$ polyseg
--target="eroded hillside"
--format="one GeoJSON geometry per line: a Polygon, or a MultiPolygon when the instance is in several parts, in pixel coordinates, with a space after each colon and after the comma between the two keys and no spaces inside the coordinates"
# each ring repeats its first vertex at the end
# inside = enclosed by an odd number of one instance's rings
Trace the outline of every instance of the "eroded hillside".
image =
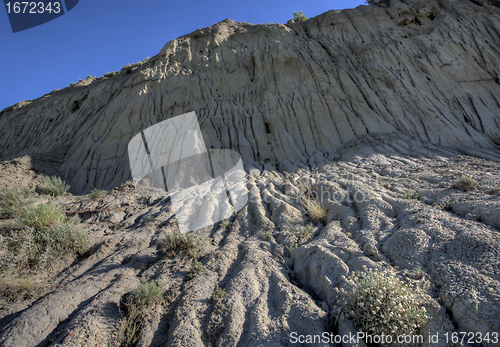
{"type": "MultiPolygon", "coordinates": [[[[122,323],[126,316],[125,297],[141,282],[155,281],[166,298],[147,313],[138,346],[289,346],[292,332],[305,335],[332,332],[342,335],[357,332],[349,319],[338,319],[338,289],[346,286],[346,278],[366,267],[378,267],[393,271],[406,283],[420,287],[432,298],[426,307],[431,318],[427,326],[417,332],[423,336],[440,333],[440,341],[424,346],[450,346],[444,339],[445,332],[464,331],[484,334],[498,332],[500,305],[500,204],[499,155],[489,151],[494,161],[443,150],[404,138],[361,139],[355,145],[335,153],[335,157],[316,164],[317,170],[281,174],[269,165],[250,168],[247,178],[251,198],[248,206],[225,222],[194,232],[202,241],[202,252],[193,258],[183,254],[165,254],[158,245],[164,234],[177,228],[169,196],[160,191],[146,196],[139,195],[129,182],[96,199],[86,196],[66,196],[51,201],[82,217],[81,225],[91,236],[91,249],[62,270],[38,279],[43,289],[26,300],[3,304],[0,325],[2,346],[119,346],[122,323]],[[304,187],[324,196],[319,200],[326,213],[323,220],[314,220],[305,206],[303,198],[304,187]],[[463,176],[469,176],[480,186],[468,190],[457,184],[463,176]],[[212,298],[218,285],[226,294],[219,303],[212,298]],[[312,224],[307,235],[296,233],[312,224]],[[202,266],[193,271],[196,260],[202,266]]],[[[29,159],[4,164],[31,183],[40,177],[29,173],[29,159]]],[[[2,180],[7,184],[14,175],[2,180]]]]}
{"type": "Polygon", "coordinates": [[[29,154],[57,169],[76,191],[88,191],[94,187],[111,189],[131,178],[126,145],[140,131],[165,119],[192,111],[196,112],[203,131],[207,148],[230,148],[238,151],[246,162],[268,161],[282,168],[288,164],[303,166],[311,155],[329,153],[361,135],[398,132],[436,144],[458,148],[479,146],[493,148],[500,143],[499,124],[500,9],[485,2],[464,0],[422,1],[409,0],[402,2],[393,0],[390,7],[364,6],[349,10],[327,12],[304,23],[263,25],[242,24],[227,20],[169,42],[158,54],[142,66],[125,70],[115,76],[85,80],[74,86],[52,92],[39,99],[17,104],[0,112],[0,129],[7,129],[0,138],[1,160],[29,154]]]}

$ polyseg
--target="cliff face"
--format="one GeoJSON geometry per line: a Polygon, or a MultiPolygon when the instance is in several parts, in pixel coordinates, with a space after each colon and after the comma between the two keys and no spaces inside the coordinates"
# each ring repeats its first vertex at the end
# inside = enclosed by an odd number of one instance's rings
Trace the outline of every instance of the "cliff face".
{"type": "MultiPolygon", "coordinates": [[[[35,274],[32,290],[15,266],[30,248],[8,241],[23,231],[15,220],[0,220],[0,345],[10,347],[53,346],[121,346],[128,294],[142,282],[155,281],[166,298],[146,313],[137,329],[138,346],[291,346],[294,336],[333,334],[349,336],[360,330],[348,316],[338,314],[342,306],[337,289],[351,290],[348,281],[353,272],[382,267],[429,296],[425,306],[430,321],[415,332],[426,338],[423,347],[449,347],[446,337],[461,332],[473,333],[478,346],[499,346],[494,338],[500,329],[500,89],[500,11],[498,1],[384,1],[384,5],[329,12],[300,24],[252,26],[228,20],[169,42],[158,55],[145,64],[111,77],[82,81],[76,85],[9,108],[0,113],[0,186],[39,186],[46,179],[39,173],[62,173],[76,191],[115,186],[131,178],[127,152],[128,141],[143,129],[189,111],[196,111],[207,148],[232,148],[245,159],[248,205],[223,222],[195,230],[191,235],[201,241],[202,251],[196,259],[160,250],[164,233],[179,231],[171,198],[162,190],[142,194],[128,182],[97,197],[67,194],[56,199],[33,193],[36,203],[53,203],[83,220],[78,226],[88,231],[92,246],[86,254],[56,260],[35,274]],[[223,287],[227,295],[217,302],[212,294],[223,287]],[[311,206],[312,195],[320,207],[314,212],[311,206]],[[15,302],[18,281],[22,298],[15,302]]],[[[297,345],[324,346],[324,342],[297,345]]]]}
{"type": "Polygon", "coordinates": [[[28,154],[41,158],[48,157],[77,192],[95,187],[111,188],[130,178],[127,150],[128,141],[140,131],[165,119],[191,111],[196,111],[208,148],[230,148],[238,151],[247,163],[258,161],[302,165],[312,156],[327,154],[361,136],[395,132],[438,145],[463,148],[477,146],[492,148],[500,144],[500,9],[484,1],[391,1],[389,7],[363,6],[349,10],[327,12],[304,23],[289,25],[251,25],[227,20],[169,42],[158,55],[142,66],[112,77],[83,81],[74,86],[52,92],[39,99],[19,103],[0,112],[0,160],[28,154]]]}

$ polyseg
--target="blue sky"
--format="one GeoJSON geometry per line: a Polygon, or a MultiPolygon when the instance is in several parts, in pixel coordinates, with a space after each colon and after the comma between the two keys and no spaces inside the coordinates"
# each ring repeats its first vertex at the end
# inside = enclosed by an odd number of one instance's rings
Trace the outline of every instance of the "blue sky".
{"type": "Polygon", "coordinates": [[[0,7],[0,110],[21,101],[37,98],[56,89],[61,89],[80,79],[85,79],[87,75],[100,76],[107,72],[118,70],[124,65],[141,61],[147,57],[156,55],[167,42],[178,37],[229,18],[238,21],[244,21],[256,24],[269,22],[284,23],[293,16],[293,12],[302,10],[308,17],[313,17],[332,9],[353,8],[364,3],[364,0],[329,0],[302,1],[296,0],[272,0],[237,1],[219,0],[215,1],[117,0],[80,0],[77,6],[66,14],[48,23],[14,34],[10,27],[5,6],[0,7]]]}

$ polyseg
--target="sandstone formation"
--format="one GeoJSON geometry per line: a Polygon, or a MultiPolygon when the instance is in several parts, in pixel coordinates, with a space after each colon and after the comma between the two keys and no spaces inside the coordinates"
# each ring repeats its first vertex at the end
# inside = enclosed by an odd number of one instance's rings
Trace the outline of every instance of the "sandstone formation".
{"type": "MultiPolygon", "coordinates": [[[[0,113],[0,187],[16,185],[33,188],[45,180],[45,175],[60,174],[72,185],[74,194],[51,200],[72,214],[78,214],[93,243],[90,251],[61,268],[40,274],[41,293],[12,303],[0,299],[0,345],[5,347],[52,346],[120,346],[120,328],[125,315],[124,298],[141,282],[156,281],[170,298],[147,314],[137,346],[366,346],[362,341],[358,344],[312,343],[292,344],[290,334],[355,334],[358,328],[339,314],[338,289],[346,288],[346,277],[365,268],[381,267],[428,294],[429,323],[417,332],[423,336],[439,333],[438,342],[423,342],[426,347],[458,346],[446,341],[445,333],[468,332],[485,336],[500,332],[500,90],[500,10],[497,0],[391,1],[375,6],[361,6],[353,10],[331,11],[300,24],[252,25],[225,21],[169,42],[158,55],[143,65],[110,77],[85,81],[31,101],[18,103],[0,113]],[[164,231],[177,229],[171,198],[163,191],[140,192],[132,187],[127,152],[128,141],[144,128],[188,111],[196,111],[207,148],[228,148],[238,151],[244,159],[249,200],[245,208],[224,222],[194,231],[203,241],[202,270],[194,276],[189,275],[194,259],[164,254],[157,245],[164,231]],[[303,201],[304,189],[315,193],[327,213],[323,220],[314,222],[303,201]],[[468,191],[457,184],[466,175],[480,186],[468,191]],[[98,200],[82,194],[95,187],[109,190],[98,200]],[[310,238],[300,239],[294,230],[312,223],[310,238]],[[228,294],[221,300],[224,310],[211,297],[218,286],[228,294]]],[[[15,220],[0,220],[1,235],[20,229],[15,220]]],[[[491,339],[474,346],[499,346],[491,339]]],[[[37,194],[38,203],[45,203],[51,198],[37,194]]],[[[8,280],[0,277],[0,294],[8,280]]],[[[0,242],[0,261],[5,246],[0,242]]]]}
{"type": "Polygon", "coordinates": [[[250,25],[226,20],[209,28],[200,29],[166,44],[159,54],[140,67],[113,77],[83,81],[72,87],[54,91],[37,100],[19,103],[0,112],[0,129],[7,129],[0,139],[1,160],[28,154],[50,159],[75,191],[88,191],[93,188],[113,188],[131,177],[126,148],[131,138],[142,130],[170,117],[193,111],[198,115],[208,148],[230,148],[239,152],[247,163],[268,161],[273,164],[306,166],[310,157],[326,154],[363,135],[397,132],[438,145],[459,148],[478,146],[491,149],[500,144],[499,101],[500,31],[499,8],[480,1],[408,1],[390,1],[390,7],[363,6],[350,10],[327,12],[304,23],[289,25],[250,25]]]}

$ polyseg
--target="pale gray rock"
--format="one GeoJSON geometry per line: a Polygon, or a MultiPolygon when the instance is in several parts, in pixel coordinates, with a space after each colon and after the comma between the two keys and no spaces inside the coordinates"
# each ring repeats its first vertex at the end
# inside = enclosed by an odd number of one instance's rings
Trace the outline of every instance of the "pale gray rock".
{"type": "Polygon", "coordinates": [[[129,140],[140,131],[165,119],[191,111],[197,113],[207,148],[230,148],[238,151],[246,162],[260,161],[283,165],[284,170],[289,171],[294,160],[314,166],[321,164],[321,153],[329,153],[363,135],[396,132],[436,144],[458,148],[479,146],[491,149],[500,143],[499,105],[500,13],[496,3],[464,0],[390,1],[390,6],[361,6],[355,9],[328,12],[300,24],[250,25],[226,20],[208,28],[203,28],[167,43],[159,53],[142,66],[112,77],[84,81],[74,86],[52,92],[39,99],[19,103],[0,112],[0,129],[10,129],[0,137],[1,160],[27,154],[38,155],[40,162],[50,162],[72,186],[74,191],[88,191],[93,188],[111,188],[131,178],[126,148],[129,140]]]}

